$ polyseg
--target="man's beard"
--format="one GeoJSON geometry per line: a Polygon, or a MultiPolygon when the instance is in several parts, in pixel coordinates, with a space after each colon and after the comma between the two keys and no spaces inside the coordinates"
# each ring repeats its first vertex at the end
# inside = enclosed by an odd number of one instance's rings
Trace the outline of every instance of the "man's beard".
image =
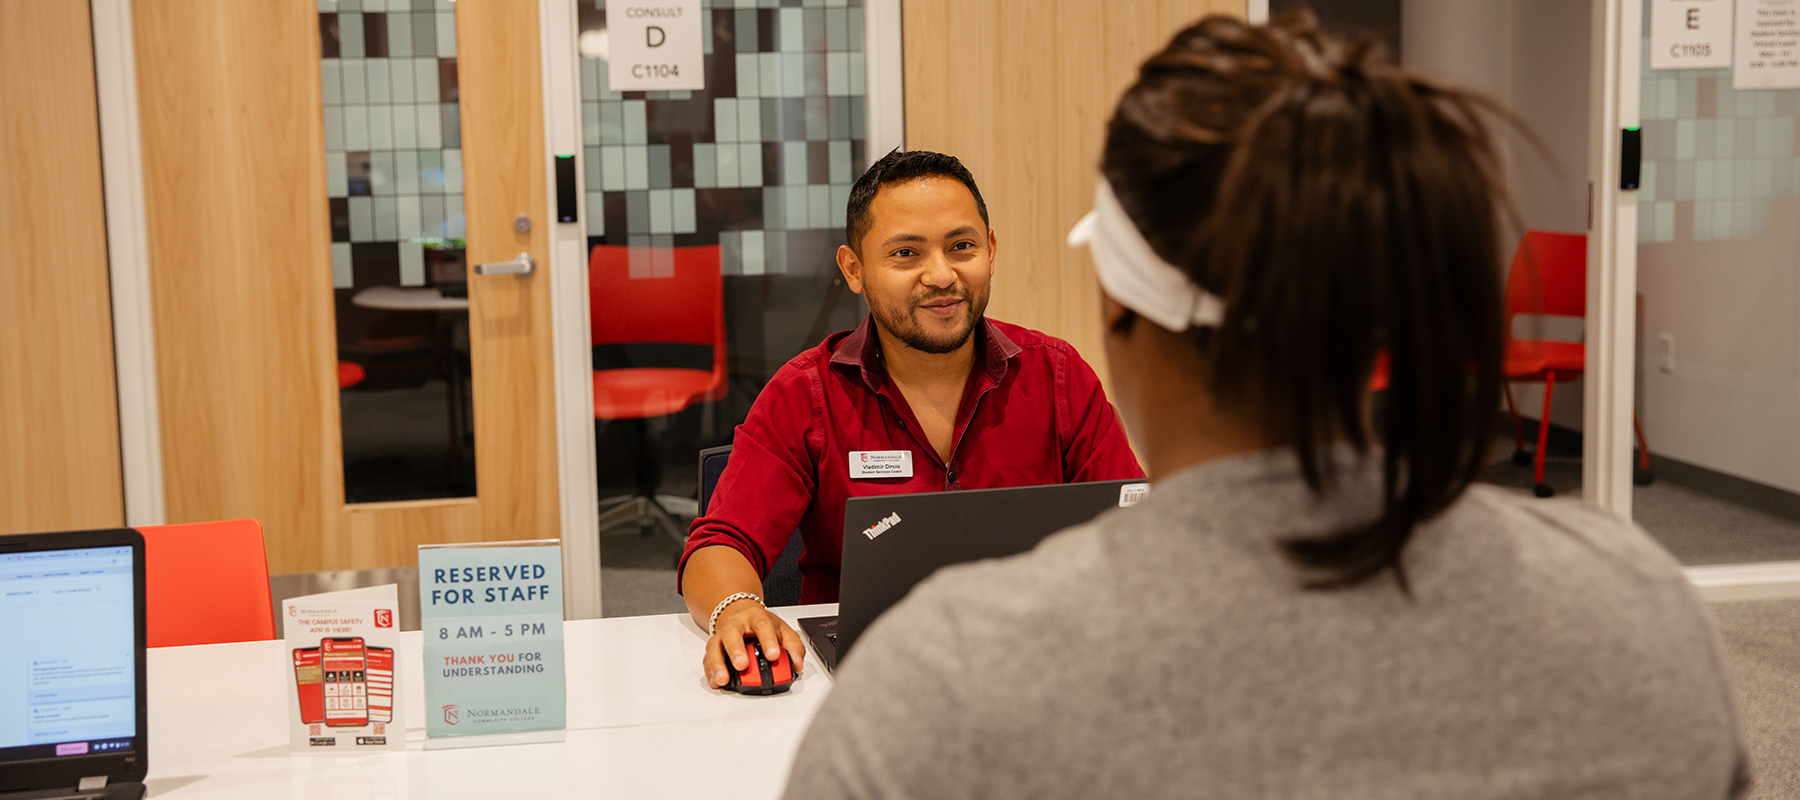
{"type": "Polygon", "coordinates": [[[877,323],[890,334],[912,349],[931,354],[946,354],[961,348],[970,338],[978,324],[983,321],[988,298],[985,292],[977,298],[963,292],[940,292],[910,300],[904,310],[870,302],[870,309],[877,323]],[[917,310],[927,303],[948,298],[961,299],[967,308],[967,317],[963,325],[946,334],[935,336],[926,332],[917,319],[917,310]]]}

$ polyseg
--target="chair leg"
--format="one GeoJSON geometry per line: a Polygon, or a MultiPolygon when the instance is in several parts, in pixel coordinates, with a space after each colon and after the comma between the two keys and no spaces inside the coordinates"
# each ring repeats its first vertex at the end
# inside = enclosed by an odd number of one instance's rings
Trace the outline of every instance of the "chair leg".
{"type": "Polygon", "coordinates": [[[1633,473],[1633,484],[1639,486],[1648,486],[1654,482],[1654,476],[1650,468],[1650,456],[1645,435],[1635,407],[1633,413],[1633,424],[1639,450],[1638,462],[1633,473]]]}
{"type": "Polygon", "coordinates": [[[1530,457],[1524,450],[1524,435],[1521,417],[1518,413],[1515,402],[1510,390],[1510,381],[1503,381],[1503,395],[1515,429],[1515,449],[1512,455],[1512,462],[1519,466],[1525,466],[1532,462],[1530,457]]]}
{"type": "Polygon", "coordinates": [[[1545,460],[1555,377],[1554,371],[1548,371],[1546,375],[1542,415],[1540,416],[1535,464],[1535,479],[1534,492],[1537,497],[1545,498],[1553,496],[1554,491],[1545,481],[1545,460]]]}

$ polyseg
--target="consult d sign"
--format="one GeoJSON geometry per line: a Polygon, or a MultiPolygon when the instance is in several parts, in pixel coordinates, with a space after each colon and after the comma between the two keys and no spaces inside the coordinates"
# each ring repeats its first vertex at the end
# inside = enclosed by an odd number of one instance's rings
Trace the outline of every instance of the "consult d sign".
{"type": "Polygon", "coordinates": [[[605,7],[607,24],[608,80],[612,91],[700,90],[704,88],[703,31],[700,0],[607,0],[605,7]]]}

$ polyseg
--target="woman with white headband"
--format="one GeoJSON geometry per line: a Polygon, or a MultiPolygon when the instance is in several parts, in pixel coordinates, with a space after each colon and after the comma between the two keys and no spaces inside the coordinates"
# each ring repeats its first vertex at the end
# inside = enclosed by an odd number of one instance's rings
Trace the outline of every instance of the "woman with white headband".
{"type": "Polygon", "coordinates": [[[1094,256],[1115,400],[1154,484],[1147,500],[1056,535],[1024,556],[946,569],[921,585],[861,638],[802,744],[788,797],[1728,798],[1743,792],[1748,775],[1722,651],[1710,616],[1675,562],[1636,527],[1583,506],[1474,485],[1492,436],[1501,383],[1500,179],[1479,99],[1388,64],[1373,46],[1345,46],[1299,15],[1265,28],[1211,17],[1182,32],[1144,64],[1110,120],[1093,211],[1069,236],[1094,256]],[[1386,356],[1388,387],[1377,402],[1369,389],[1377,361],[1386,356]]]}

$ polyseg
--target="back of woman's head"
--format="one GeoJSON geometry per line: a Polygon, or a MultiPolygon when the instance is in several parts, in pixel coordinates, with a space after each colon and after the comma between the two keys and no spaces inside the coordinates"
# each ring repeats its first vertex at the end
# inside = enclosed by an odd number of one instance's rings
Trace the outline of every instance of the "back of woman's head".
{"type": "Polygon", "coordinates": [[[1121,205],[1156,253],[1225,303],[1223,322],[1188,335],[1208,363],[1206,381],[1216,403],[1255,414],[1270,439],[1292,445],[1308,485],[1320,493],[1334,488],[1331,450],[1344,441],[1363,452],[1375,445],[1383,460],[1383,513],[1367,526],[1291,539],[1283,545],[1316,588],[1356,584],[1391,568],[1406,587],[1400,556],[1416,525],[1447,508],[1479,473],[1497,409],[1502,341],[1497,219],[1499,188],[1491,142],[1478,116],[1488,104],[1389,64],[1373,44],[1350,45],[1319,32],[1310,15],[1295,15],[1261,28],[1217,16],[1187,28],[1144,64],[1110,122],[1101,170],[1121,205]],[[1378,360],[1385,361],[1387,389],[1372,407],[1368,388],[1378,360]]]}

